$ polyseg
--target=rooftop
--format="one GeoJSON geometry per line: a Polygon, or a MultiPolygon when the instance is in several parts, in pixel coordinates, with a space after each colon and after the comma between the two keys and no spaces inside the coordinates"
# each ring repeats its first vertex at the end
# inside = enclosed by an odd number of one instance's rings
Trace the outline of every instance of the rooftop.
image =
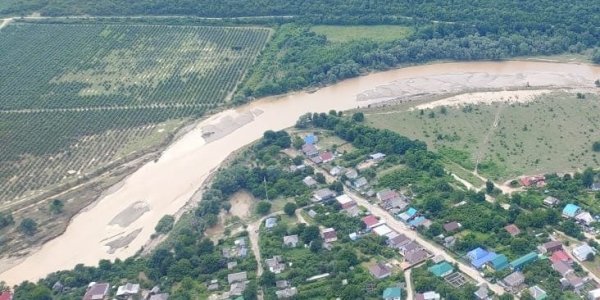
{"type": "Polygon", "coordinates": [[[384,290],[383,295],[382,295],[384,299],[393,298],[401,298],[402,292],[401,288],[399,287],[389,287],[384,290]]]}
{"type": "Polygon", "coordinates": [[[580,207],[574,204],[570,203],[564,207],[564,208],[562,212],[563,215],[569,217],[574,217],[579,213],[580,207]]]}
{"type": "Polygon", "coordinates": [[[439,277],[443,277],[452,273],[453,271],[453,266],[451,265],[447,262],[443,262],[436,264],[428,268],[428,270],[436,276],[439,277]]]}
{"type": "Polygon", "coordinates": [[[516,271],[518,272],[514,272],[504,278],[503,281],[510,286],[516,286],[520,284],[525,281],[524,275],[520,272],[516,271]]]}
{"type": "Polygon", "coordinates": [[[515,261],[510,262],[510,266],[514,269],[519,269],[523,267],[525,265],[536,260],[538,258],[538,254],[535,252],[531,252],[529,253],[514,260],[515,261]]]}
{"type": "Polygon", "coordinates": [[[443,225],[444,230],[448,232],[452,232],[457,230],[461,228],[461,224],[455,221],[454,221],[447,223],[443,225]]]}
{"type": "Polygon", "coordinates": [[[520,229],[517,226],[513,224],[510,224],[504,227],[504,228],[511,236],[515,236],[521,233],[520,229]]]}

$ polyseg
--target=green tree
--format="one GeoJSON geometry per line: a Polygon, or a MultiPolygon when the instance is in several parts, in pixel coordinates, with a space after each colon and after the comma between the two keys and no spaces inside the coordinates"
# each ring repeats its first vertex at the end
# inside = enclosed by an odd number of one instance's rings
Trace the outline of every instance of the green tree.
{"type": "Polygon", "coordinates": [[[159,221],[155,227],[155,231],[160,234],[165,234],[169,232],[173,227],[175,220],[174,216],[168,215],[164,215],[159,221]]]}
{"type": "MultiPolygon", "coordinates": [[[[301,137],[297,136],[295,136],[292,144],[295,149],[299,149],[303,146],[304,142],[304,141],[301,137]]],[[[296,165],[298,165],[297,163],[296,165]]]]}
{"type": "Polygon", "coordinates": [[[588,167],[584,171],[581,178],[582,182],[582,185],[587,188],[591,187],[594,182],[594,174],[595,176],[593,169],[588,167]]]}
{"type": "Polygon", "coordinates": [[[320,236],[319,226],[311,225],[305,228],[301,235],[302,239],[303,240],[305,244],[307,244],[316,239],[320,236]]]}
{"type": "Polygon", "coordinates": [[[232,207],[231,203],[227,201],[226,202],[222,202],[221,207],[228,213],[229,213],[232,207]]]}
{"type": "Polygon", "coordinates": [[[356,122],[363,122],[365,117],[364,118],[364,113],[360,112],[357,112],[352,115],[352,120],[356,122]]]}
{"type": "Polygon", "coordinates": [[[256,208],[256,212],[261,215],[266,215],[270,212],[271,208],[271,203],[267,201],[261,201],[257,204],[256,208]]]}
{"type": "Polygon", "coordinates": [[[55,200],[51,201],[49,209],[51,213],[56,214],[61,214],[64,208],[64,205],[62,201],[58,199],[53,199],[55,200]]]}
{"type": "Polygon", "coordinates": [[[492,194],[494,190],[495,187],[493,182],[492,181],[488,179],[486,182],[486,193],[488,194],[492,194]]]}
{"type": "Polygon", "coordinates": [[[11,213],[9,212],[6,213],[0,212],[0,229],[14,224],[14,220],[11,213]]]}
{"type": "Polygon", "coordinates": [[[315,179],[318,183],[323,184],[326,182],[326,178],[325,177],[322,173],[318,172],[316,173],[315,174],[315,179]]]}
{"type": "Polygon", "coordinates": [[[268,270],[266,270],[261,276],[260,280],[260,284],[266,287],[270,287],[275,286],[276,280],[276,275],[268,270]]]}
{"type": "Polygon", "coordinates": [[[322,249],[323,245],[323,241],[319,238],[318,238],[314,240],[310,243],[310,251],[314,252],[315,253],[319,252],[322,249]]]}
{"type": "Polygon", "coordinates": [[[23,233],[30,236],[35,234],[37,230],[37,224],[33,219],[29,218],[24,218],[21,222],[19,226],[19,230],[23,233]]]}
{"type": "Polygon", "coordinates": [[[289,216],[293,216],[294,215],[297,208],[297,206],[296,204],[292,202],[289,202],[285,204],[283,209],[285,213],[289,216]]]}

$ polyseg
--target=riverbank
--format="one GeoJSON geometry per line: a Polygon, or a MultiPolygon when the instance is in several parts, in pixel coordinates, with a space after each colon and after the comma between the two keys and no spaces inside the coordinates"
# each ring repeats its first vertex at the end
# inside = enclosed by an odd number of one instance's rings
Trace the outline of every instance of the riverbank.
{"type": "Polygon", "coordinates": [[[406,99],[423,94],[439,94],[456,93],[462,90],[489,89],[507,86],[539,86],[561,88],[565,86],[591,88],[595,79],[600,78],[600,68],[584,65],[530,62],[475,62],[471,63],[449,63],[412,67],[377,73],[351,79],[320,89],[313,93],[301,92],[258,100],[240,107],[226,110],[204,120],[166,149],[160,159],[148,163],[124,180],[119,189],[97,201],[95,205],[74,218],[64,234],[49,242],[16,266],[0,274],[0,279],[12,284],[25,280],[35,280],[53,271],[70,268],[79,263],[94,265],[101,259],[126,258],[136,253],[150,238],[159,219],[165,214],[174,214],[184,206],[208,177],[230,153],[256,140],[267,130],[279,130],[292,126],[300,115],[310,112],[326,112],[332,109],[341,110],[363,107],[401,97],[406,99]],[[124,208],[141,201],[145,203],[148,210],[129,224],[109,224],[124,208]],[[106,245],[121,237],[130,237],[141,228],[126,247],[112,250],[106,245]],[[211,133],[212,138],[207,138],[206,133],[217,128],[222,134],[211,133]]]}

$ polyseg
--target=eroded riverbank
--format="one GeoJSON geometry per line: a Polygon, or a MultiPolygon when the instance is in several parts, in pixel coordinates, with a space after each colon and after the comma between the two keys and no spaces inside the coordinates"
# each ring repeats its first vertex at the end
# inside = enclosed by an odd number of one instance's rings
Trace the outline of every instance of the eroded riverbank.
{"type": "Polygon", "coordinates": [[[372,74],[344,81],[311,93],[301,92],[283,96],[262,99],[235,109],[226,110],[201,122],[193,129],[172,144],[157,161],[150,162],[125,179],[116,190],[105,196],[73,219],[64,234],[49,242],[13,267],[0,274],[0,279],[10,284],[14,284],[24,280],[35,280],[57,270],[71,268],[77,264],[96,265],[99,259],[125,258],[134,254],[147,242],[158,220],[165,214],[175,214],[202,185],[205,178],[232,152],[257,139],[267,130],[279,130],[293,125],[299,116],[308,112],[326,112],[331,109],[345,110],[389,100],[404,99],[423,94],[441,94],[480,89],[542,87],[550,88],[577,87],[593,87],[596,79],[600,78],[600,68],[586,65],[510,61],[503,62],[447,63],[413,67],[372,74]],[[134,215],[122,222],[113,222],[117,216],[121,220],[127,212],[141,205],[143,210],[136,209],[134,215]],[[125,240],[129,243],[124,246],[120,242],[125,240]]]}

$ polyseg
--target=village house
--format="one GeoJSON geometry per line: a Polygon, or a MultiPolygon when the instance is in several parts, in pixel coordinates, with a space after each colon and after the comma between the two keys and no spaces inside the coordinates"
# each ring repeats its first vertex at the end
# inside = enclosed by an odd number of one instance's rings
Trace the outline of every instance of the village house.
{"type": "Polygon", "coordinates": [[[441,299],[441,295],[433,291],[427,291],[429,292],[421,293],[416,293],[415,298],[415,300],[439,300],[441,299]]]}
{"type": "Polygon", "coordinates": [[[497,255],[496,253],[487,251],[485,249],[478,247],[468,252],[467,255],[468,260],[471,262],[471,265],[478,269],[480,269],[485,265],[494,259],[497,255]]]}
{"type": "Polygon", "coordinates": [[[360,190],[365,188],[368,187],[368,182],[366,178],[364,177],[360,177],[352,182],[352,186],[357,190],[360,190]]]}
{"type": "Polygon", "coordinates": [[[107,298],[110,288],[110,287],[109,283],[101,283],[91,282],[88,286],[86,292],[83,297],[83,300],[103,300],[107,298]]]}
{"type": "Polygon", "coordinates": [[[586,243],[583,243],[572,250],[574,257],[580,261],[586,261],[589,255],[593,255],[595,254],[595,250],[586,243]]]}
{"type": "Polygon", "coordinates": [[[353,169],[350,169],[346,170],[345,174],[344,174],[346,178],[350,180],[354,180],[354,179],[358,178],[358,174],[357,170],[353,169]]]}
{"type": "Polygon", "coordinates": [[[294,173],[294,172],[298,172],[303,170],[307,167],[303,164],[299,165],[291,165],[290,167],[290,171],[294,173]]]}
{"type": "Polygon", "coordinates": [[[336,197],[336,201],[341,205],[342,209],[347,209],[351,207],[356,206],[356,202],[346,194],[339,195],[341,196],[336,197]]]}
{"type": "Polygon", "coordinates": [[[547,298],[547,293],[542,289],[538,286],[537,285],[530,287],[529,290],[530,295],[536,300],[542,300],[547,298]]]}
{"type": "Polygon", "coordinates": [[[303,183],[308,187],[313,187],[317,185],[318,183],[315,179],[310,176],[308,176],[303,179],[303,183]]]}
{"type": "Polygon", "coordinates": [[[541,187],[545,186],[545,177],[543,176],[525,176],[527,177],[523,177],[520,179],[520,183],[525,187],[535,186],[540,187],[541,187]]]}
{"type": "Polygon", "coordinates": [[[0,293],[0,300],[12,300],[13,296],[11,292],[7,291],[3,291],[1,292],[0,293]]]}
{"type": "Polygon", "coordinates": [[[127,283],[127,284],[118,287],[116,294],[116,297],[122,299],[126,299],[133,296],[138,295],[139,295],[140,291],[140,285],[138,284],[127,283]]]}
{"type": "Polygon", "coordinates": [[[310,161],[317,165],[321,164],[323,162],[320,155],[315,155],[317,156],[313,156],[309,158],[310,161]]]}
{"type": "Polygon", "coordinates": [[[414,241],[410,241],[410,242],[405,244],[405,245],[400,246],[399,251],[401,255],[405,256],[410,253],[418,250],[423,249],[423,245],[422,247],[418,242],[414,241]]]}
{"type": "Polygon", "coordinates": [[[575,220],[580,224],[586,226],[590,226],[595,220],[589,212],[583,211],[582,212],[575,216],[575,220]]]}
{"type": "Polygon", "coordinates": [[[581,208],[575,204],[569,203],[564,208],[562,212],[562,216],[566,218],[573,218],[581,212],[581,208]]]}
{"type": "Polygon", "coordinates": [[[538,254],[535,252],[531,252],[518,258],[510,262],[510,267],[514,270],[522,270],[524,266],[533,262],[538,259],[538,254]]]}
{"type": "Polygon", "coordinates": [[[564,262],[568,264],[572,264],[572,260],[571,259],[565,251],[561,250],[557,251],[556,251],[551,255],[550,259],[553,263],[559,261],[564,262]]]}
{"type": "Polygon", "coordinates": [[[543,204],[550,207],[554,207],[558,205],[560,202],[560,200],[554,197],[550,196],[548,196],[543,200],[543,204]]]}
{"type": "Polygon", "coordinates": [[[382,295],[382,298],[385,300],[402,300],[402,289],[399,287],[389,287],[385,289],[382,295]]]}
{"type": "Polygon", "coordinates": [[[600,288],[599,288],[592,290],[588,292],[587,297],[588,300],[596,300],[600,299],[600,288]]]}
{"type": "Polygon", "coordinates": [[[504,227],[504,228],[510,235],[514,237],[521,233],[520,229],[515,225],[514,224],[510,224],[504,227]]]}
{"type": "Polygon", "coordinates": [[[247,286],[247,281],[242,281],[238,282],[235,282],[230,285],[229,296],[241,296],[245,290],[247,286]]]}
{"type": "Polygon", "coordinates": [[[404,212],[399,215],[398,216],[399,219],[404,222],[407,223],[415,217],[418,211],[415,208],[411,207],[406,211],[404,212]]]}
{"type": "Polygon", "coordinates": [[[564,277],[573,272],[575,272],[574,271],[570,265],[565,262],[562,261],[552,262],[552,268],[562,276],[564,277]]]}
{"type": "Polygon", "coordinates": [[[270,229],[276,226],[277,224],[277,219],[274,217],[270,217],[265,220],[265,227],[268,229],[270,229]]]}
{"type": "Polygon", "coordinates": [[[449,264],[450,263],[444,261],[444,262],[439,263],[432,266],[428,268],[428,271],[432,273],[437,277],[443,278],[444,277],[451,274],[454,270],[453,266],[449,264]]]}
{"type": "Polygon", "coordinates": [[[363,217],[362,220],[365,225],[367,230],[371,230],[371,229],[380,225],[384,223],[384,221],[380,222],[379,218],[378,220],[374,215],[370,215],[363,217]]]}
{"type": "Polygon", "coordinates": [[[293,298],[296,294],[297,296],[297,288],[295,287],[292,287],[276,291],[276,295],[278,299],[286,299],[293,298]]]}
{"type": "Polygon", "coordinates": [[[360,215],[361,213],[361,209],[356,205],[355,205],[345,209],[344,210],[348,216],[349,215],[351,217],[356,217],[360,215]]]}
{"type": "Polygon", "coordinates": [[[596,182],[592,184],[591,189],[591,190],[597,192],[595,191],[600,191],[600,182],[596,182]]]}
{"type": "Polygon", "coordinates": [[[390,276],[391,274],[391,270],[389,267],[382,263],[376,263],[368,266],[369,271],[374,277],[378,279],[382,279],[390,276]]]}
{"type": "Polygon", "coordinates": [[[213,279],[213,280],[212,279],[208,285],[207,283],[207,290],[210,291],[214,291],[219,289],[218,279],[213,279]]]}
{"type": "Polygon", "coordinates": [[[338,176],[344,173],[345,171],[344,167],[336,166],[332,168],[331,169],[329,172],[330,175],[334,176],[338,176]]]}
{"type": "Polygon", "coordinates": [[[487,265],[492,269],[496,271],[500,271],[509,267],[509,265],[508,258],[503,254],[498,254],[500,255],[496,255],[493,259],[489,261],[487,265]]]}
{"type": "Polygon", "coordinates": [[[317,212],[311,209],[310,209],[307,214],[312,218],[314,219],[317,215],[317,212]]]}
{"type": "Polygon", "coordinates": [[[310,158],[318,155],[319,154],[318,150],[315,145],[309,144],[304,144],[301,149],[305,156],[309,157],[310,158]]]}
{"type": "Polygon", "coordinates": [[[542,254],[549,253],[551,253],[562,250],[562,243],[559,241],[554,240],[547,242],[540,246],[538,249],[542,254]]]}
{"type": "Polygon", "coordinates": [[[293,248],[297,247],[299,240],[298,235],[290,235],[288,236],[284,236],[283,238],[283,242],[284,246],[293,248]]]}
{"type": "Polygon", "coordinates": [[[522,285],[524,283],[525,279],[524,275],[520,272],[516,271],[507,276],[503,279],[503,283],[510,289],[514,291],[518,290],[518,287],[522,285]]]}
{"type": "Polygon", "coordinates": [[[389,189],[385,189],[376,193],[376,196],[379,201],[383,201],[391,199],[400,197],[400,196],[396,191],[389,189]]]}
{"type": "Polygon", "coordinates": [[[334,198],[336,195],[336,193],[328,188],[324,188],[316,191],[313,194],[313,201],[318,202],[325,201],[334,198]]]}
{"type": "Polygon", "coordinates": [[[421,247],[421,248],[414,251],[412,251],[408,253],[404,256],[405,261],[411,266],[419,264],[427,260],[431,255],[430,253],[425,250],[421,247]]]}
{"type": "Polygon", "coordinates": [[[476,299],[479,300],[486,300],[490,299],[489,296],[489,291],[488,286],[486,283],[482,283],[484,284],[479,285],[478,289],[474,293],[476,299]]]}
{"type": "Polygon", "coordinates": [[[563,278],[561,278],[560,282],[562,287],[565,288],[571,288],[578,292],[585,286],[585,282],[584,280],[573,273],[569,273],[563,278]]]}
{"type": "Polygon", "coordinates": [[[461,224],[455,221],[454,221],[443,224],[443,228],[444,230],[449,233],[454,232],[459,230],[462,226],[461,224]]]}
{"type": "Polygon", "coordinates": [[[167,293],[162,293],[158,294],[154,294],[149,296],[148,300],[168,300],[169,298],[169,294],[167,293]]]}
{"type": "Polygon", "coordinates": [[[325,242],[327,243],[331,243],[337,241],[337,234],[334,228],[326,228],[322,230],[321,234],[324,241],[325,242]]]}
{"type": "Polygon", "coordinates": [[[453,236],[449,236],[444,238],[443,243],[444,247],[449,248],[453,247],[454,246],[456,242],[456,238],[453,236]]]}
{"type": "Polygon", "coordinates": [[[275,274],[278,274],[284,271],[286,266],[284,264],[281,256],[277,255],[270,259],[266,259],[265,262],[266,265],[271,272],[275,274]]]}
{"type": "Polygon", "coordinates": [[[391,248],[399,249],[403,246],[411,242],[411,241],[406,235],[402,234],[398,234],[394,236],[389,238],[387,241],[388,246],[393,247],[391,248]]]}
{"type": "Polygon", "coordinates": [[[236,266],[237,268],[237,261],[230,261],[232,262],[228,262],[227,265],[228,270],[231,270],[235,268],[236,266]]]}
{"type": "Polygon", "coordinates": [[[331,152],[325,151],[327,152],[323,152],[320,154],[320,158],[322,162],[322,163],[326,163],[330,162],[334,160],[334,156],[331,152]]]}
{"type": "Polygon", "coordinates": [[[372,229],[373,232],[379,236],[386,236],[392,232],[394,231],[388,226],[384,224],[383,224],[372,229]]]}
{"type": "Polygon", "coordinates": [[[313,145],[317,143],[319,139],[317,138],[319,137],[312,133],[305,135],[303,139],[305,144],[313,145]]]}
{"type": "Polygon", "coordinates": [[[238,272],[240,273],[236,273],[228,274],[228,282],[231,286],[232,283],[239,282],[243,282],[247,281],[247,273],[245,272],[238,272]]]}
{"type": "Polygon", "coordinates": [[[370,159],[375,160],[373,161],[378,161],[383,160],[386,156],[385,154],[381,153],[376,153],[369,155],[370,159]]]}

